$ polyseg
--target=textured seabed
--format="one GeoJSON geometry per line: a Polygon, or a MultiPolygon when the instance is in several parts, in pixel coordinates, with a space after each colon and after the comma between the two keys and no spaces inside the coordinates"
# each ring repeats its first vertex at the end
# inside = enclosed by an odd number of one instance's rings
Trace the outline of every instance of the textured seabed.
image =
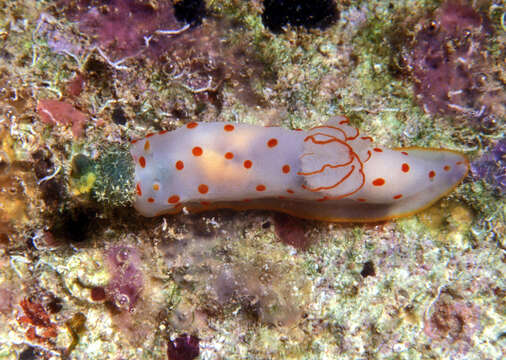
{"type": "MultiPolygon", "coordinates": [[[[486,20],[469,34],[480,54],[466,58],[468,71],[481,71],[487,82],[465,104],[431,114],[414,89],[416,36],[441,5],[439,1],[338,1],[339,18],[325,30],[291,27],[274,34],[262,25],[262,1],[207,0],[204,20],[187,29],[171,15],[158,20],[165,30],[179,29],[181,34],[133,37],[120,31],[143,32],[147,25],[107,28],[107,18],[68,10],[73,1],[1,0],[0,13],[0,359],[167,359],[167,344],[185,333],[199,339],[200,359],[501,359],[506,357],[506,323],[504,167],[504,131],[505,47],[504,2],[476,1],[471,4],[486,20]],[[88,164],[107,151],[119,151],[131,140],[159,130],[171,130],[193,121],[226,121],[292,128],[310,128],[336,115],[346,115],[353,125],[388,147],[415,146],[448,148],[464,152],[474,164],[481,161],[487,175],[472,172],[454,192],[417,216],[375,224],[336,224],[296,219],[266,211],[225,211],[144,218],[115,197],[107,206],[98,201],[109,196],[99,185],[103,174],[88,164]],[[61,100],[57,122],[47,118],[48,100],[61,100]],[[475,35],[486,25],[486,36],[475,35]]],[[[152,9],[173,10],[159,1],[143,2],[152,9]]]]}

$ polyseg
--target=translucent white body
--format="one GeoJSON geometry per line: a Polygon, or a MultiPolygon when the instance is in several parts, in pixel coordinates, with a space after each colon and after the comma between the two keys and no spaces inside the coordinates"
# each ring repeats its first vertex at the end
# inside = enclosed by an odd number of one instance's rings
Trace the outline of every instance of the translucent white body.
{"type": "Polygon", "coordinates": [[[135,177],[137,188],[136,209],[145,216],[179,212],[184,207],[191,212],[220,208],[251,209],[272,209],[301,217],[331,221],[375,221],[409,215],[428,206],[453,189],[468,172],[468,160],[462,155],[451,150],[410,148],[391,150],[374,145],[371,138],[360,134],[358,130],[350,126],[345,118],[338,118],[330,123],[305,131],[297,131],[274,127],[260,127],[242,124],[218,123],[192,123],[175,131],[152,134],[132,144],[131,153],[136,164],[135,177]]]}

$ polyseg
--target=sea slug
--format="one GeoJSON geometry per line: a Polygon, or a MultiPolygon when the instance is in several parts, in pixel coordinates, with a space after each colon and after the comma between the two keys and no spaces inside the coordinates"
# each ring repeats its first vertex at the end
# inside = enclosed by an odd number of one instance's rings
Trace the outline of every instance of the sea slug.
{"type": "Polygon", "coordinates": [[[457,152],[443,149],[404,148],[393,150],[374,145],[371,137],[362,135],[343,117],[338,117],[329,122],[306,131],[228,123],[191,123],[174,131],[149,134],[143,139],[132,141],[131,154],[135,163],[135,179],[136,195],[134,206],[139,213],[148,217],[183,211],[196,212],[219,208],[248,209],[268,209],[287,213],[298,217],[328,221],[342,221],[365,222],[391,219],[410,215],[426,208],[455,188],[468,172],[469,164],[465,156],[457,152]]]}

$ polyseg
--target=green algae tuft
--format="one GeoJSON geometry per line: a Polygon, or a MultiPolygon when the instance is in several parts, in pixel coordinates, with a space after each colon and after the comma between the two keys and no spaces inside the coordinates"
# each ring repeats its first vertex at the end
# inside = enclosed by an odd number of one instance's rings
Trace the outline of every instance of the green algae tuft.
{"type": "Polygon", "coordinates": [[[91,190],[92,196],[98,201],[112,207],[128,205],[132,203],[134,192],[134,164],[131,156],[126,146],[122,145],[114,145],[103,152],[96,161],[94,171],[96,179],[91,190]]]}

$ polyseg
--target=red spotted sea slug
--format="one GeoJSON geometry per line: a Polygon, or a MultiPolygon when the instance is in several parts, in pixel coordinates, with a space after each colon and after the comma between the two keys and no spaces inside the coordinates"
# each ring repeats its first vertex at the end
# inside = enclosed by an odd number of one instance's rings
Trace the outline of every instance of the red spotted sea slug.
{"type": "Polygon", "coordinates": [[[144,139],[133,141],[130,151],[135,163],[134,184],[136,191],[134,206],[139,213],[148,217],[183,211],[196,212],[219,208],[248,209],[268,209],[287,213],[298,217],[329,221],[345,221],[362,222],[384,220],[410,215],[426,208],[455,188],[468,172],[469,164],[465,156],[452,150],[415,148],[389,149],[374,145],[371,137],[363,135],[342,116],[307,131],[227,123],[189,123],[184,127],[170,132],[164,131],[147,135],[144,139]]]}

